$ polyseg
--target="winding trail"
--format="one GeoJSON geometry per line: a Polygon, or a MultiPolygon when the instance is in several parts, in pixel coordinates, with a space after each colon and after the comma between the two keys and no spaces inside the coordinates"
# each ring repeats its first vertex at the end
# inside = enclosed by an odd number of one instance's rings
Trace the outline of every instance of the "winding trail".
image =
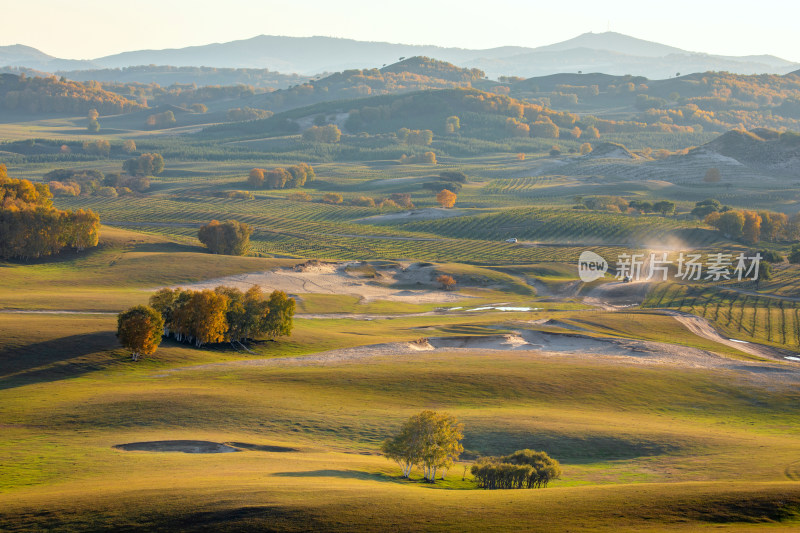
{"type": "Polygon", "coordinates": [[[786,356],[790,356],[797,355],[791,352],[761,344],[730,339],[720,334],[709,321],[701,317],[688,313],[672,310],[660,310],[661,313],[673,317],[691,332],[698,336],[721,344],[726,345],[755,356],[768,359],[785,360],[786,356]]]}

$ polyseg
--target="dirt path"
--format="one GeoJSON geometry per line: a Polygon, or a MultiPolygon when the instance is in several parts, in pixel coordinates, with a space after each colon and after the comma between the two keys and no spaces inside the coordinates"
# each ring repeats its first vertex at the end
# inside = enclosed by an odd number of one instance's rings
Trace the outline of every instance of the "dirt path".
{"type": "Polygon", "coordinates": [[[651,284],[645,281],[637,281],[626,283],[619,281],[613,281],[594,287],[583,296],[583,303],[597,307],[606,310],[616,310],[620,309],[640,306],[643,302],[650,288],[651,284]]]}
{"type": "Polygon", "coordinates": [[[678,311],[668,310],[664,310],[662,313],[673,317],[691,332],[696,335],[718,343],[732,347],[752,355],[769,359],[784,360],[786,356],[794,356],[796,354],[761,344],[734,340],[721,335],[708,320],[695,315],[678,311]]]}

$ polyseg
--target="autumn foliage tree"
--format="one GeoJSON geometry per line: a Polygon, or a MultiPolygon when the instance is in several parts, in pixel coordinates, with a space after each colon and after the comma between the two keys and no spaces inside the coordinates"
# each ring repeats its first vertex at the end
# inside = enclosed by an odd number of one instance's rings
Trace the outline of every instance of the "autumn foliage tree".
{"type": "Polygon", "coordinates": [[[188,342],[199,347],[204,344],[227,342],[240,344],[259,338],[273,338],[290,335],[293,328],[293,318],[296,306],[294,298],[290,298],[282,291],[274,291],[266,298],[260,287],[254,286],[244,292],[236,288],[220,286],[213,290],[160,289],[150,297],[150,306],[157,311],[163,319],[161,334],[173,337],[180,342],[188,342]]]}
{"type": "Polygon", "coordinates": [[[159,312],[151,307],[139,305],[131,308],[118,315],[118,323],[117,336],[121,344],[131,352],[132,360],[137,362],[142,356],[154,354],[161,341],[164,325],[164,320],[159,312]]]}
{"type": "Polygon", "coordinates": [[[455,204],[457,198],[456,194],[447,189],[443,189],[436,195],[436,199],[439,204],[444,208],[452,208],[455,204]]]}
{"type": "Polygon", "coordinates": [[[100,130],[100,125],[98,121],[99,114],[96,109],[90,109],[87,115],[87,130],[90,132],[95,133],[100,130]]]}
{"type": "Polygon", "coordinates": [[[440,285],[443,290],[452,290],[455,286],[457,282],[452,276],[443,274],[437,277],[437,281],[440,285]]]}
{"type": "Polygon", "coordinates": [[[201,227],[198,232],[198,238],[212,253],[228,255],[245,255],[249,252],[250,246],[250,236],[252,233],[252,229],[248,224],[233,220],[228,220],[222,223],[213,219],[210,223],[201,227]]]}
{"type": "Polygon", "coordinates": [[[255,189],[267,188],[272,189],[295,188],[303,187],[308,182],[312,181],[315,177],[315,172],[312,166],[306,163],[301,163],[296,165],[285,168],[277,167],[271,170],[266,170],[262,168],[253,168],[250,172],[248,178],[248,185],[255,189]]]}
{"type": "Polygon", "coordinates": [[[99,217],[91,211],[80,209],[76,211],[62,211],[52,207],[52,195],[48,185],[41,183],[33,183],[28,180],[8,178],[5,166],[0,164],[0,259],[18,258],[25,259],[55,254],[68,247],[80,250],[94,246],[98,244],[99,217]]]}

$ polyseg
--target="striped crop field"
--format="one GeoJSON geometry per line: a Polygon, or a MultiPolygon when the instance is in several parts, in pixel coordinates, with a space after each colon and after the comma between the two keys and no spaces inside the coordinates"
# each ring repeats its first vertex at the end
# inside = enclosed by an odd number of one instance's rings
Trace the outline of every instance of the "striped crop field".
{"type": "Polygon", "coordinates": [[[637,245],[666,238],[677,230],[689,230],[697,242],[692,244],[705,244],[715,238],[705,232],[697,232],[693,224],[669,218],[650,216],[637,216],[564,209],[534,209],[509,209],[497,213],[424,221],[403,224],[397,227],[405,231],[431,233],[444,236],[492,240],[502,240],[512,237],[526,240],[564,243],[562,244],[591,242],[596,243],[637,245]]]}
{"type": "Polygon", "coordinates": [[[694,314],[709,320],[725,334],[733,338],[795,349],[800,349],[800,302],[773,296],[739,292],[733,289],[666,282],[659,284],[651,290],[643,306],[647,308],[667,308],[694,314]]]}

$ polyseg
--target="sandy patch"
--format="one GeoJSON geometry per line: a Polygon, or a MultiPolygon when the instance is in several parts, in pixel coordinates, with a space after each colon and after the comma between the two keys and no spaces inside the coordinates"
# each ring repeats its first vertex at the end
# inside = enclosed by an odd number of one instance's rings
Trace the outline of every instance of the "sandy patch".
{"type": "Polygon", "coordinates": [[[705,319],[691,314],[668,310],[663,313],[673,317],[691,332],[696,335],[721,344],[729,346],[741,351],[752,355],[769,359],[785,359],[793,353],[764,345],[728,338],[723,336],[714,328],[712,324],[705,319]]]}
{"type": "Polygon", "coordinates": [[[182,286],[191,289],[212,289],[221,285],[230,286],[245,290],[254,285],[260,285],[265,291],[282,290],[290,294],[330,294],[359,296],[363,301],[382,300],[413,303],[446,303],[453,302],[469,297],[453,292],[440,291],[435,280],[436,275],[435,266],[427,263],[411,263],[377,270],[374,277],[365,277],[363,273],[353,269],[348,272],[348,266],[355,267],[359,263],[327,263],[311,262],[292,268],[284,268],[261,272],[253,272],[214,279],[182,286]]]}
{"type": "Polygon", "coordinates": [[[667,365],[684,368],[732,370],[742,373],[747,378],[773,384],[800,383],[800,368],[792,363],[786,364],[732,360],[704,350],[677,345],[628,339],[596,338],[578,334],[567,334],[528,330],[520,330],[509,334],[421,338],[412,342],[398,342],[369,345],[328,351],[306,356],[283,358],[259,359],[200,365],[176,369],[172,371],[245,367],[270,367],[321,366],[365,362],[375,358],[419,358],[431,353],[465,353],[483,356],[512,351],[521,355],[554,357],[569,356],[602,360],[619,364],[638,365],[667,365]]]}

